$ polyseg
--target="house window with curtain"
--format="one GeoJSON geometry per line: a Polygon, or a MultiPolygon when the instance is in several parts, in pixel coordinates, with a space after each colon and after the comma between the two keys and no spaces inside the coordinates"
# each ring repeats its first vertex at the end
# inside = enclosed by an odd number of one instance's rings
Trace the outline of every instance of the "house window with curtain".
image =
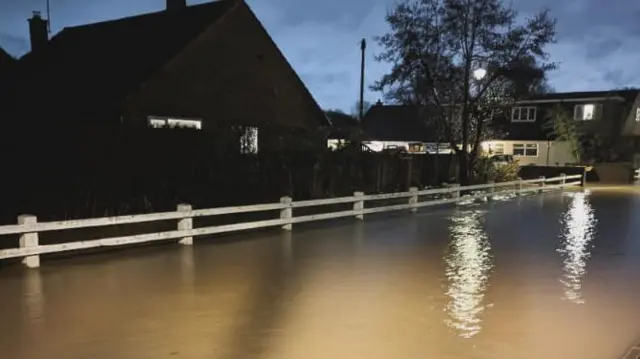
{"type": "Polygon", "coordinates": [[[240,138],[240,152],[243,154],[258,154],[258,127],[243,127],[242,132],[240,138]]]}
{"type": "Polygon", "coordinates": [[[581,104],[574,107],[574,120],[579,121],[589,121],[597,119],[599,113],[601,109],[601,105],[593,104],[581,104]]]}
{"type": "Polygon", "coordinates": [[[513,155],[515,156],[526,157],[537,157],[538,155],[538,144],[533,143],[535,144],[514,144],[513,147],[513,155]]]}

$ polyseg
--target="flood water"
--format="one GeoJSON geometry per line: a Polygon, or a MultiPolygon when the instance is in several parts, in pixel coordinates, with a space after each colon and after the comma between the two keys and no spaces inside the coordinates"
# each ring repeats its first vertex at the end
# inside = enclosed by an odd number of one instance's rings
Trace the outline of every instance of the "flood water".
{"type": "Polygon", "coordinates": [[[242,234],[222,244],[219,239],[196,240],[195,247],[169,246],[44,261],[41,269],[28,271],[16,266],[0,269],[0,359],[33,359],[250,358],[296,359],[487,358],[573,358],[588,359],[619,358],[640,336],[640,195],[630,190],[596,190],[589,192],[567,192],[495,203],[461,206],[457,209],[432,209],[416,214],[384,215],[359,223],[327,223],[310,227],[294,226],[293,233],[270,232],[266,235],[242,234]]]}

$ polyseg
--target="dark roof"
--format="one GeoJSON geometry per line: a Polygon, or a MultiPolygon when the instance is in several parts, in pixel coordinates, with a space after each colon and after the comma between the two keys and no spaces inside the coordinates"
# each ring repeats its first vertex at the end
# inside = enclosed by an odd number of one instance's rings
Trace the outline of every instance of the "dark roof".
{"type": "Polygon", "coordinates": [[[626,101],[634,101],[640,91],[640,90],[630,89],[626,90],[617,90],[597,91],[575,92],[563,92],[543,94],[524,99],[521,101],[536,100],[566,100],[568,101],[581,99],[592,98],[621,97],[626,101]]]}
{"type": "Polygon", "coordinates": [[[412,141],[433,142],[437,142],[435,127],[427,124],[427,117],[425,107],[400,105],[373,105],[365,114],[362,121],[362,128],[367,139],[372,140],[395,141],[412,141]]]}
{"type": "Polygon", "coordinates": [[[8,53],[1,47],[0,48],[0,77],[8,67],[13,65],[18,61],[8,53]]]}
{"type": "Polygon", "coordinates": [[[336,111],[326,111],[326,114],[332,124],[332,127],[337,128],[347,128],[356,126],[358,123],[357,119],[353,116],[342,112],[336,111]]]}
{"type": "MultiPolygon", "coordinates": [[[[40,53],[28,53],[20,61],[19,67],[22,75],[36,83],[47,84],[56,88],[56,92],[64,91],[63,96],[77,99],[89,107],[98,98],[102,104],[120,105],[128,94],[179,52],[198,35],[214,24],[238,2],[231,0],[223,0],[191,6],[177,11],[164,11],[86,25],[65,28],[51,39],[47,47],[40,53]]],[[[41,90],[51,93],[53,89],[49,88],[41,90]]],[[[27,90],[33,90],[33,84],[27,90]]]]}
{"type": "MultiPolygon", "coordinates": [[[[438,139],[435,125],[428,123],[427,112],[424,107],[400,105],[375,105],[365,114],[362,124],[363,130],[368,140],[429,142],[433,143],[447,141],[443,138],[438,139]]],[[[531,123],[511,123],[510,117],[500,116],[494,119],[493,125],[500,137],[506,140],[520,140],[531,141],[545,140],[549,138],[548,130],[543,127],[544,119],[531,123]]]]}
{"type": "Polygon", "coordinates": [[[331,124],[329,138],[334,139],[348,139],[352,130],[358,126],[358,122],[355,117],[342,112],[329,110],[325,112],[326,115],[331,124]]]}
{"type": "Polygon", "coordinates": [[[0,64],[2,64],[6,62],[14,62],[17,60],[7,52],[1,47],[0,48],[0,64]]]}
{"type": "Polygon", "coordinates": [[[539,120],[535,122],[520,122],[516,123],[512,122],[508,118],[506,126],[502,127],[502,134],[504,135],[499,138],[506,140],[538,141],[548,140],[552,139],[551,132],[550,130],[545,128],[544,123],[545,120],[539,120]]]}

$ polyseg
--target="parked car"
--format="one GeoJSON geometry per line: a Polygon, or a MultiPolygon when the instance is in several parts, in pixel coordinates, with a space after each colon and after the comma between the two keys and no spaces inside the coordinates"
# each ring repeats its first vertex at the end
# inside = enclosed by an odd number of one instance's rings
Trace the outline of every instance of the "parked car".
{"type": "Polygon", "coordinates": [[[515,161],[512,155],[495,155],[490,157],[491,160],[494,166],[501,166],[515,162],[515,161]]]}

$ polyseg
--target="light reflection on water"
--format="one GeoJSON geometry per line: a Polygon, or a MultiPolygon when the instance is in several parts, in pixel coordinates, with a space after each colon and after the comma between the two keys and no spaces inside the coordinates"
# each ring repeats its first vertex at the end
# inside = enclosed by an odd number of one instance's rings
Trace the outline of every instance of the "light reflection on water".
{"type": "Polygon", "coordinates": [[[597,221],[592,207],[589,201],[589,192],[569,193],[571,201],[567,210],[561,218],[562,230],[560,247],[557,251],[563,256],[563,273],[560,279],[565,288],[564,293],[566,299],[577,304],[583,304],[585,301],[582,295],[582,279],[586,272],[586,265],[590,255],[591,243],[594,237],[596,224],[597,221]]]}
{"type": "Polygon", "coordinates": [[[413,215],[369,217],[355,223],[294,227],[294,231],[241,234],[224,241],[204,237],[193,246],[171,246],[47,260],[39,270],[27,271],[19,267],[0,268],[0,358],[15,359],[130,359],[149,358],[294,359],[409,358],[464,359],[615,358],[640,337],[640,286],[636,283],[640,272],[640,223],[632,221],[640,206],[640,188],[637,195],[603,193],[532,196],[510,201],[429,210],[413,215]],[[589,271],[589,286],[585,285],[586,264],[589,271]]]}
{"type": "Polygon", "coordinates": [[[449,327],[457,331],[461,337],[472,338],[480,332],[482,320],[481,316],[486,306],[483,301],[492,265],[491,247],[482,224],[483,214],[478,211],[459,211],[451,217],[451,242],[448,247],[445,259],[446,265],[446,275],[448,283],[446,294],[448,298],[445,309],[449,317],[445,322],[449,327]]]}

